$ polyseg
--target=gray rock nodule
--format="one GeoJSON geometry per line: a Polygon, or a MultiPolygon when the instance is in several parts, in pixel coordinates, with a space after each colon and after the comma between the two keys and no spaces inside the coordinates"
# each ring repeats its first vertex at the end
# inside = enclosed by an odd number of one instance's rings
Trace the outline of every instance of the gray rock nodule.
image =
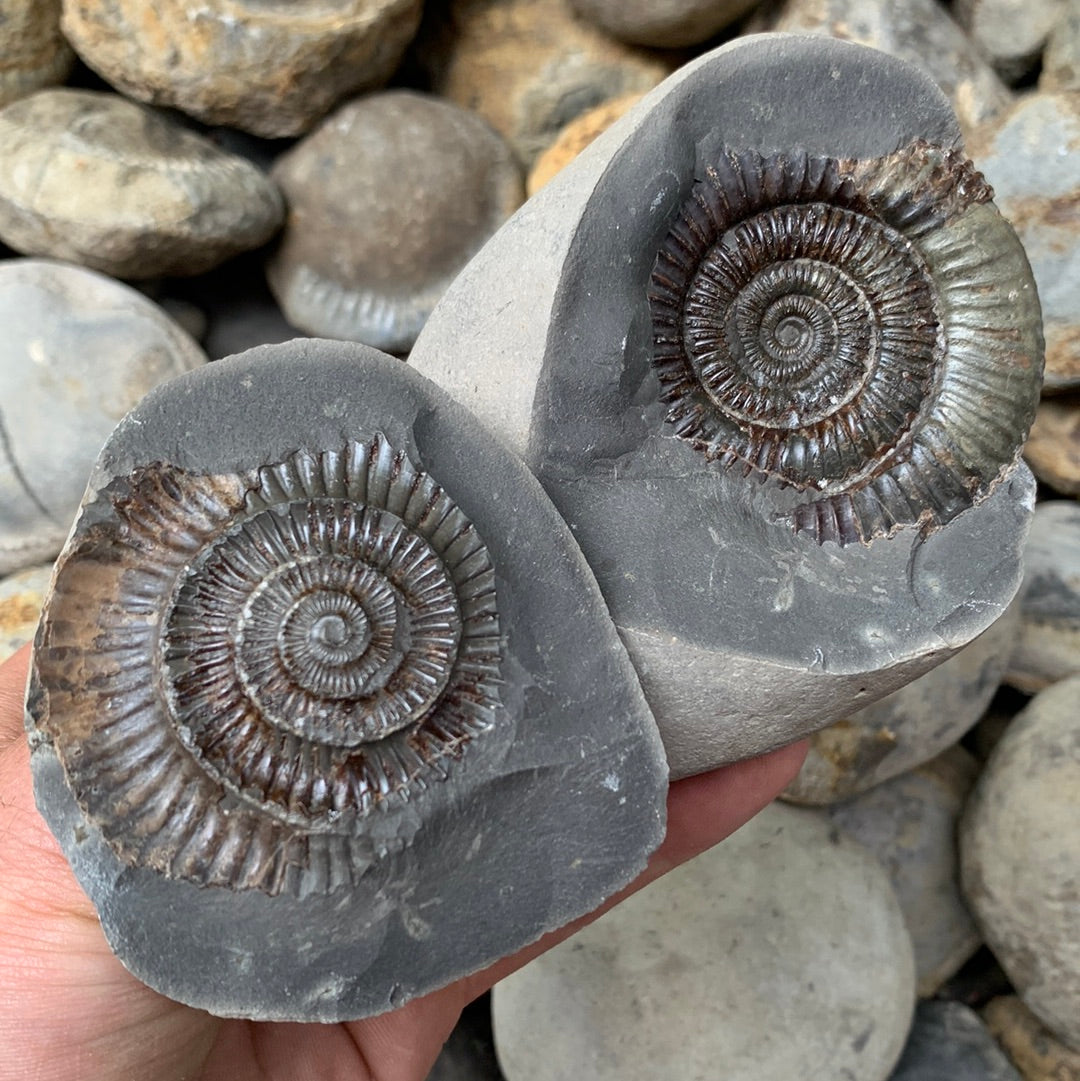
{"type": "Polygon", "coordinates": [[[288,221],[281,242],[267,266],[268,280],[289,322],[315,335],[361,341],[395,353],[408,352],[429,313],[457,272],[524,200],[524,181],[518,164],[506,142],[479,117],[447,101],[410,91],[390,91],[357,99],[341,107],[276,163],[272,173],[289,201],[288,221]]]}
{"type": "Polygon", "coordinates": [[[382,85],[391,76],[419,25],[423,0],[317,0],[298,4],[252,0],[206,0],[195,7],[187,0],[156,0],[150,7],[142,0],[64,0],[62,29],[84,62],[124,94],[151,104],[175,107],[210,124],[223,124],[266,137],[297,136],[308,130],[343,97],[382,85]]]}
{"type": "Polygon", "coordinates": [[[1080,892],[1077,888],[1077,869],[1080,865],[1080,728],[1077,723],[1080,700],[1080,675],[1041,691],[1013,721],[991,754],[965,810],[960,831],[961,867],[964,892],[991,948],[1022,1000],[1067,1047],[1080,1052],[1080,892]]]}
{"type": "Polygon", "coordinates": [[[444,394],[398,361],[360,345],[304,339],[221,360],[160,387],[122,421],[102,451],[69,543],[60,557],[32,657],[27,712],[37,804],[97,909],[112,949],[137,977],[172,998],[226,1016],[327,1022],[383,1012],[477,969],[591,909],[637,874],[663,835],[667,770],[656,729],[591,574],[564,523],[524,467],[444,394]]]}
{"type": "Polygon", "coordinates": [[[413,366],[451,391],[528,463],[571,526],[598,579],[661,728],[675,776],[762,752],[843,717],[926,671],[985,630],[1010,602],[1021,578],[1020,554],[1033,500],[1033,478],[1018,456],[1038,401],[1042,338],[1035,289],[1020,243],[989,201],[989,190],[960,152],[957,122],[940,90],[919,69],[877,51],[825,38],[767,35],[741,39],[688,65],[643,99],[522,208],[463,271],[430,317],[409,358],[413,366]]]}
{"type": "Polygon", "coordinates": [[[56,555],[67,536],[98,451],[119,420],[156,384],[207,362],[198,344],[157,306],[135,290],[94,271],[64,263],[33,259],[0,260],[0,484],[0,575],[26,567],[56,555]]]}
{"type": "Polygon", "coordinates": [[[595,1081],[630,1081],[722,1077],[727,1081],[818,1081],[825,1076],[884,1081],[904,1046],[914,1005],[914,979],[910,940],[886,874],[871,854],[813,812],[773,803],[725,841],[641,890],[593,923],[494,986],[493,1015],[497,1056],[508,1081],[563,1081],[574,1076],[595,1081]]]}
{"type": "Polygon", "coordinates": [[[17,252],[72,261],[123,279],[200,274],[241,252],[265,243],[281,225],[285,209],[278,189],[259,169],[241,157],[221,151],[209,141],[160,114],[114,94],[84,90],[42,90],[0,110],[0,238],[17,252]]]}

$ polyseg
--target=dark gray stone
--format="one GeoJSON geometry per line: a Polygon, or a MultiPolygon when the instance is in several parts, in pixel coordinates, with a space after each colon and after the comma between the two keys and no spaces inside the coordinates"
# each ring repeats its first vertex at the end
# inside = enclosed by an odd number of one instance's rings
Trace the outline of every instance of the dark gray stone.
{"type": "Polygon", "coordinates": [[[280,158],[272,171],[289,202],[289,217],[283,236],[267,267],[268,280],[289,322],[315,335],[361,341],[396,353],[407,352],[432,308],[459,270],[524,200],[524,178],[510,148],[481,118],[445,100],[409,91],[390,91],[353,100],[334,112],[319,128],[280,158]]]}
{"type": "Polygon", "coordinates": [[[362,346],[300,340],[218,362],[154,392],[120,424],[99,459],[73,540],[63,554],[34,655],[27,710],[38,804],[95,905],[112,948],[136,976],[173,998],[226,1016],[329,1021],[383,1012],[477,969],[592,908],[638,873],[663,834],[666,770],[656,729],[584,558],[533,477],[461,408],[401,363],[362,346]],[[324,588],[278,589],[300,565],[324,588]],[[74,691],[62,674],[73,659],[92,685],[74,691]],[[307,619],[312,594],[332,603],[336,616],[307,619]],[[368,615],[342,616],[352,596],[368,615]],[[391,590],[392,608],[379,608],[377,589],[391,590]],[[336,576],[371,573],[367,587],[336,576]],[[213,659],[225,643],[231,660],[219,669],[213,659]],[[163,644],[144,656],[140,646],[156,636],[163,644]],[[442,626],[461,628],[452,649],[442,626]],[[456,601],[438,600],[448,578],[456,601]],[[228,567],[257,569],[234,580],[228,567]]]}
{"type": "Polygon", "coordinates": [[[922,1002],[916,1010],[915,1023],[899,1062],[889,1081],[1022,1081],[1020,1077],[976,1013],[960,1002],[922,1002]]]}
{"type": "Polygon", "coordinates": [[[626,42],[645,46],[678,48],[700,44],[734,22],[753,8],[759,0],[644,0],[570,0],[574,10],[612,36],[626,42]]]}
{"type": "Polygon", "coordinates": [[[990,207],[981,204],[972,217],[994,235],[984,266],[1009,285],[1025,314],[1005,334],[1020,333],[1022,355],[979,372],[993,386],[1009,438],[985,464],[995,478],[985,499],[941,528],[904,528],[869,545],[821,543],[779,520],[801,496],[710,461],[669,423],[655,364],[648,294],[655,255],[694,183],[729,150],[877,159],[919,139],[948,148],[960,143],[957,124],[942,93],[914,67],[878,52],[828,39],[777,35],[744,39],[698,59],[650,94],[523,207],[462,273],[433,314],[411,354],[410,364],[451,391],[530,465],[570,524],[596,575],[661,727],[672,770],[677,776],[764,751],[845,716],[929,669],[989,626],[1008,604],[1020,581],[1020,551],[1034,493],[1031,474],[1016,457],[1037,398],[1038,328],[1034,292],[1019,245],[990,207]]]}

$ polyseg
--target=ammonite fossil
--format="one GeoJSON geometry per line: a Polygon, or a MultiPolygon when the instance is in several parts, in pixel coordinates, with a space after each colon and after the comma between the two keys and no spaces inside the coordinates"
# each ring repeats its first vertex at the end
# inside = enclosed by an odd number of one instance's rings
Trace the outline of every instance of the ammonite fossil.
{"type": "Polygon", "coordinates": [[[98,910],[116,954],[142,979],[172,997],[227,1015],[319,1021],[365,1015],[441,985],[593,907],[637,872],[662,834],[666,768],[655,727],[594,583],[565,526],[528,473],[456,405],[400,363],[359,345],[299,340],[221,361],[161,387],[128,416],[107,444],[56,572],[35,646],[27,706],[38,802],[98,910]],[[588,868],[564,851],[570,833],[588,868]],[[550,881],[531,882],[536,867],[552,868],[550,881]]]}
{"type": "Polygon", "coordinates": [[[1038,400],[1040,322],[1034,290],[999,290],[1001,279],[1022,281],[1028,267],[1014,233],[991,205],[992,190],[961,153],[917,141],[887,157],[841,160],[798,153],[723,152],[694,186],[656,260],[650,293],[654,330],[654,358],[675,431],[711,459],[743,465],[809,494],[789,514],[795,528],[842,544],[873,539],[912,523],[944,524],[986,494],[1025,438],[1038,400]]]}
{"type": "Polygon", "coordinates": [[[867,48],[823,37],[747,36],[694,61],[645,98],[545,187],[493,238],[437,306],[410,355],[410,364],[458,396],[530,465],[576,534],[641,677],[676,776],[763,751],[855,712],[938,663],[988,627],[1017,589],[1034,485],[1018,454],[1037,401],[1042,359],[1038,301],[1023,251],[964,152],[955,116],[938,86],[914,66],[867,48]]]}

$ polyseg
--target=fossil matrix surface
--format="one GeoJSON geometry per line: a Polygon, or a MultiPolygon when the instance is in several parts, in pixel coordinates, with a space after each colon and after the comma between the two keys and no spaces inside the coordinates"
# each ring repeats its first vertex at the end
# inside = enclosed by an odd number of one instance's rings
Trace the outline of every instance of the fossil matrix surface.
{"type": "Polygon", "coordinates": [[[117,428],[96,466],[75,529],[60,559],[34,650],[27,708],[37,803],[96,907],[111,946],[137,977],[173,998],[226,1016],[331,1021],[381,1012],[483,966],[592,908],[634,876],[663,835],[667,771],[659,736],[598,589],[566,526],[527,471],[442,392],[398,362],[362,345],[299,341],[250,351],[168,383],[147,397],[117,428]]]}
{"type": "Polygon", "coordinates": [[[1043,363],[1039,306],[1027,262],[1015,235],[993,207],[991,190],[964,155],[958,126],[944,95],[917,68],[873,50],[833,40],[768,35],[743,39],[692,62],[650,94],[512,218],[445,295],[416,344],[410,362],[475,410],[530,465],[572,528],[593,569],[655,713],[674,775],[691,773],[790,741],[880,697],[951,655],[999,616],[1018,586],[1034,481],[1017,455],[1034,413],[1043,363]]]}

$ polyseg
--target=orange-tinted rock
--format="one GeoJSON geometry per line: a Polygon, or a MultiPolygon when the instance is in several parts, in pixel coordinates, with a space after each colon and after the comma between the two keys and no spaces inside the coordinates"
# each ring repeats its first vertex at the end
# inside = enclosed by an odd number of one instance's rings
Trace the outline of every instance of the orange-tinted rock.
{"type": "Polygon", "coordinates": [[[1024,451],[1024,456],[1037,478],[1065,495],[1080,495],[1080,398],[1050,398],[1041,402],[1024,451]]]}
{"type": "Polygon", "coordinates": [[[1011,995],[994,998],[984,1009],[983,1017],[988,1027],[1026,1081],[1080,1081],[1080,1052],[1071,1050],[1059,1041],[1022,1002],[1018,996],[1011,995]]]}

